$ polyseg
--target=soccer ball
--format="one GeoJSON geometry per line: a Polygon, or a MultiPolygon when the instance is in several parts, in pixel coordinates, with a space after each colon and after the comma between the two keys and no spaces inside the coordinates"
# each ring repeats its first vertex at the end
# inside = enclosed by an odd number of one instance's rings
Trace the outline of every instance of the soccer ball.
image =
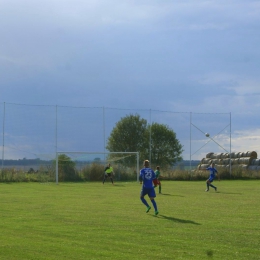
{"type": "Polygon", "coordinates": [[[205,133],[205,136],[208,137],[211,135],[209,133],[205,133]]]}

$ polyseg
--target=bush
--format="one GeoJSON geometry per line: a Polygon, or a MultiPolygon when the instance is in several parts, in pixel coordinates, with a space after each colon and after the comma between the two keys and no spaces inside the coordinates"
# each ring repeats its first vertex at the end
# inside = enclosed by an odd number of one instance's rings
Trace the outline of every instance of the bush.
{"type": "MultiPolygon", "coordinates": [[[[17,170],[14,168],[6,168],[1,171],[0,178],[0,182],[55,182],[55,167],[40,167],[38,171],[35,171],[31,173],[25,172],[22,170],[17,170]]],[[[66,181],[102,181],[104,174],[104,165],[96,163],[85,166],[83,169],[79,170],[69,167],[68,168],[64,166],[60,169],[65,171],[60,173],[59,174],[59,182],[66,181]]],[[[209,171],[191,170],[193,171],[178,169],[173,170],[171,169],[166,169],[161,171],[162,180],[191,180],[195,181],[206,180],[209,175],[209,171]]],[[[231,176],[228,170],[219,169],[219,175],[221,180],[235,180],[256,179],[260,179],[260,171],[249,170],[245,169],[240,169],[232,169],[231,176]]],[[[122,166],[115,166],[114,169],[114,177],[113,175],[115,181],[136,181],[137,178],[136,169],[124,167],[122,166]]]]}
{"type": "Polygon", "coordinates": [[[81,175],[83,176],[84,180],[89,181],[98,181],[102,179],[104,174],[104,166],[100,164],[94,163],[93,164],[85,166],[81,171],[81,175]]]}

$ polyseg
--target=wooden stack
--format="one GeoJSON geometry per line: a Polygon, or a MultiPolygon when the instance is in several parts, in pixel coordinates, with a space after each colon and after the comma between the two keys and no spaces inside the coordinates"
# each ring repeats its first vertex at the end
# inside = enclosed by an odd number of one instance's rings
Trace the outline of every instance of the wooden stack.
{"type": "Polygon", "coordinates": [[[230,161],[231,163],[231,167],[234,168],[239,168],[253,170],[260,170],[260,159],[257,159],[257,153],[254,151],[248,151],[246,152],[221,153],[214,153],[212,152],[207,154],[206,157],[201,160],[200,163],[197,168],[198,170],[208,168],[212,162],[215,163],[215,167],[218,169],[229,169],[230,167],[230,161]]]}

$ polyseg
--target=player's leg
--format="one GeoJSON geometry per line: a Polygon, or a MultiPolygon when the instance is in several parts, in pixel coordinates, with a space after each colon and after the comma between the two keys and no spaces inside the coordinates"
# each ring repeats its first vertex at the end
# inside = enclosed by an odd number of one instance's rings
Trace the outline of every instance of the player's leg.
{"type": "Polygon", "coordinates": [[[157,182],[159,186],[159,193],[161,193],[161,183],[159,179],[158,182],[157,182]]]}
{"type": "Polygon", "coordinates": [[[209,186],[210,182],[209,179],[207,179],[206,184],[207,187],[205,191],[209,191],[209,186]]]}
{"type": "Polygon", "coordinates": [[[110,178],[112,184],[114,185],[113,178],[112,174],[109,174],[109,178],[110,178]]]}
{"type": "Polygon", "coordinates": [[[213,180],[214,179],[211,179],[209,185],[211,187],[215,189],[215,191],[217,191],[217,187],[212,184],[213,180]]]}
{"type": "Polygon", "coordinates": [[[151,202],[153,205],[155,211],[155,215],[157,215],[159,212],[158,211],[156,202],[154,198],[156,197],[156,195],[154,189],[151,189],[148,194],[149,198],[150,198],[151,202]]]}
{"type": "Polygon", "coordinates": [[[107,175],[105,174],[104,173],[103,183],[103,185],[106,180],[107,175]]]}
{"type": "Polygon", "coordinates": [[[140,198],[142,202],[147,208],[146,213],[148,213],[151,208],[144,197],[147,193],[145,189],[143,187],[140,194],[140,198]]]}
{"type": "Polygon", "coordinates": [[[113,179],[114,178],[110,177],[112,185],[113,184],[114,185],[113,179]]]}

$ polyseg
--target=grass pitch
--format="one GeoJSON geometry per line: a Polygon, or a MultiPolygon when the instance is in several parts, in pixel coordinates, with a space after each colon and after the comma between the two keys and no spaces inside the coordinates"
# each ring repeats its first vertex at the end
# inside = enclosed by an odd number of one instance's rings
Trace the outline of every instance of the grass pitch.
{"type": "Polygon", "coordinates": [[[145,213],[146,208],[139,199],[140,189],[140,184],[136,182],[120,182],[112,186],[110,182],[103,183],[61,183],[57,185],[53,183],[40,184],[36,183],[22,183],[0,184],[0,259],[10,260],[51,259],[98,259],[201,259],[237,259],[259,259],[260,251],[260,204],[259,181],[215,181],[214,184],[219,188],[217,193],[211,188],[209,192],[205,192],[206,187],[205,182],[185,181],[163,181],[162,186],[162,194],[157,194],[156,200],[160,214],[154,217],[153,207],[149,213],[145,213]]]}

